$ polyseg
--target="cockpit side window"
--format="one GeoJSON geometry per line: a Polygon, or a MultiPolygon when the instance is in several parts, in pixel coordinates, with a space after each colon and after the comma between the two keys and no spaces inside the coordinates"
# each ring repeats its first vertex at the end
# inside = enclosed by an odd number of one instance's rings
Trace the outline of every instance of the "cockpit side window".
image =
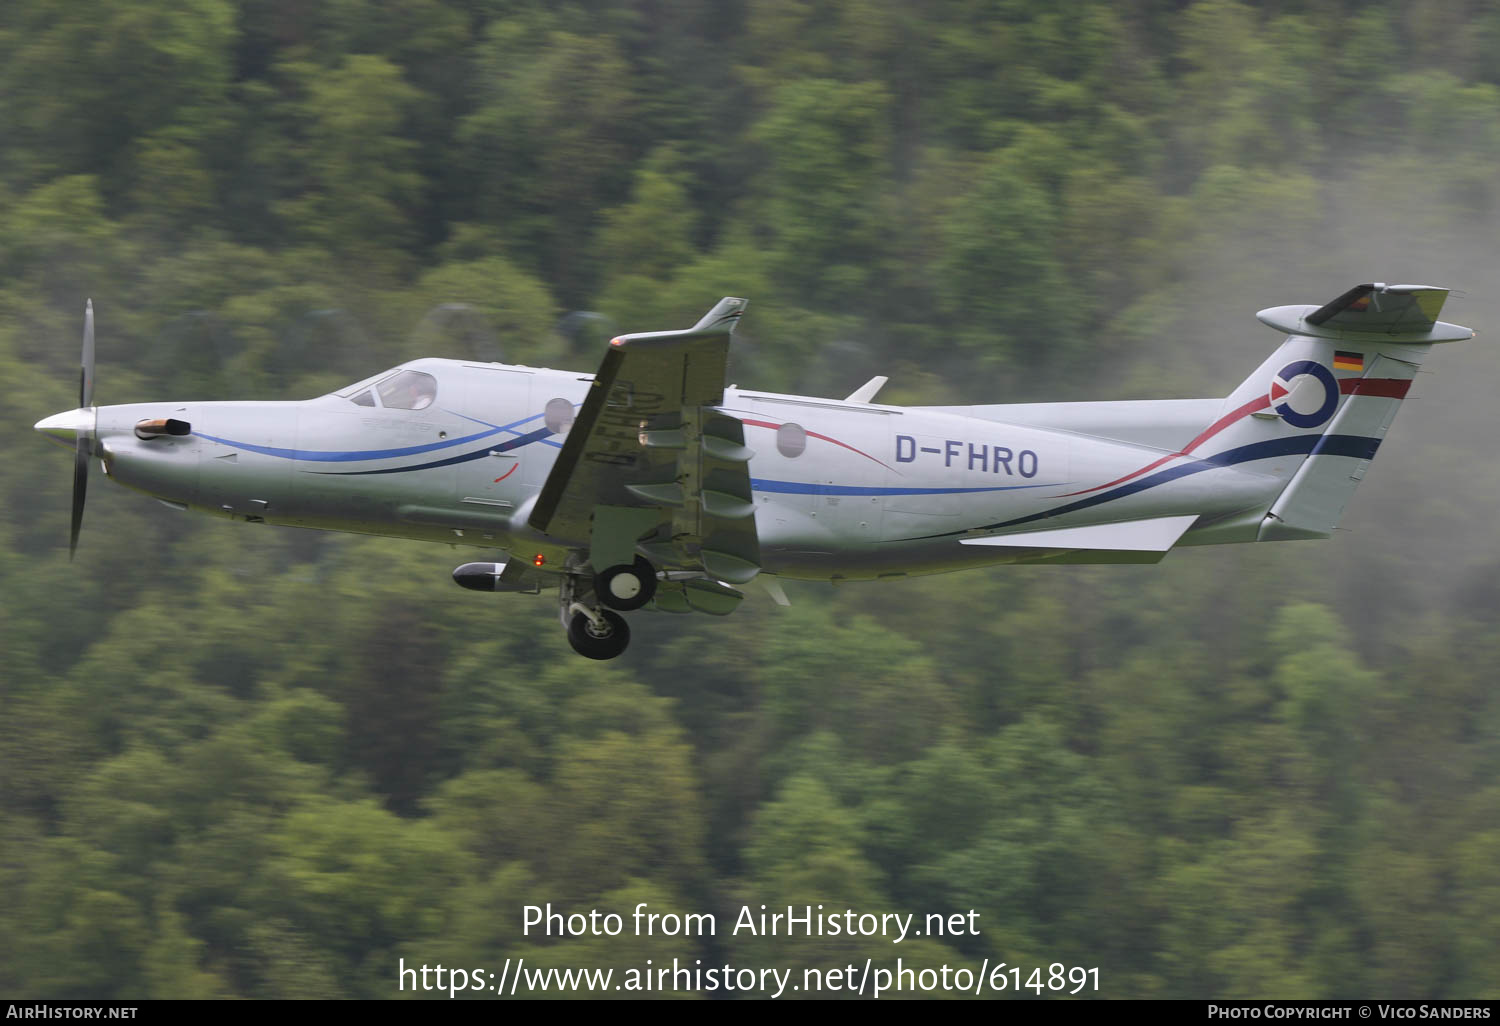
{"type": "Polygon", "coordinates": [[[373,389],[366,389],[357,395],[348,400],[356,405],[367,407],[375,407],[376,403],[374,398],[373,389]]]}
{"type": "Polygon", "coordinates": [[[423,372],[407,369],[399,372],[381,381],[375,386],[380,398],[381,405],[389,409],[422,410],[431,405],[435,398],[437,387],[436,379],[431,375],[423,372]]]}

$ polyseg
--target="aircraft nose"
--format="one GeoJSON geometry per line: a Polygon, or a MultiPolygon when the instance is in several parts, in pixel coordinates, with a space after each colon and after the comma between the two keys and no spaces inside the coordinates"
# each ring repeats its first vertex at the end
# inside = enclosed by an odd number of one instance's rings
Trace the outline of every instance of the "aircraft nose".
{"type": "Polygon", "coordinates": [[[79,408],[74,410],[58,413],[37,422],[34,426],[35,430],[51,438],[71,446],[79,435],[92,431],[95,411],[88,408],[79,408]]]}

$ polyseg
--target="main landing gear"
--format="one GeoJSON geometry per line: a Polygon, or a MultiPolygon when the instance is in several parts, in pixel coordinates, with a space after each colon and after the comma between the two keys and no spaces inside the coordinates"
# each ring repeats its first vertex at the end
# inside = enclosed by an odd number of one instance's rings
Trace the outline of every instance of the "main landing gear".
{"type": "Polygon", "coordinates": [[[628,624],[619,614],[607,609],[591,610],[579,609],[572,615],[568,625],[568,638],[575,651],[588,658],[599,660],[611,659],[623,653],[629,643],[630,635],[628,624]]]}
{"type": "Polygon", "coordinates": [[[650,562],[638,556],[632,565],[621,564],[611,567],[596,575],[595,582],[595,591],[601,603],[617,610],[628,611],[644,607],[655,594],[657,581],[655,569],[650,562]]]}
{"type": "Polygon", "coordinates": [[[579,655],[598,660],[612,659],[624,652],[630,641],[630,631],[625,619],[616,612],[638,609],[650,602],[656,591],[657,579],[655,568],[645,558],[637,557],[633,564],[613,566],[593,576],[591,589],[584,574],[566,574],[560,586],[561,619],[566,627],[570,644],[579,655]]]}

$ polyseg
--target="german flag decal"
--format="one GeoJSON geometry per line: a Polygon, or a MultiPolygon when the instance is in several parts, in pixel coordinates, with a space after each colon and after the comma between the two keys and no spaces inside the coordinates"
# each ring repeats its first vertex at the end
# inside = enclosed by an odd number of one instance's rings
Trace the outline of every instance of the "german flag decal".
{"type": "Polygon", "coordinates": [[[1336,371],[1349,371],[1362,372],[1364,368],[1364,359],[1362,354],[1357,352],[1336,351],[1334,355],[1333,366],[1336,371]]]}

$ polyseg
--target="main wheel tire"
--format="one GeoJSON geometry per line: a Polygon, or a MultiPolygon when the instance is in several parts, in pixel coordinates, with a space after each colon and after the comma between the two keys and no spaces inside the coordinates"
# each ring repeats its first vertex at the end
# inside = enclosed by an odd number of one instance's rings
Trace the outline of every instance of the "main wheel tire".
{"type": "Polygon", "coordinates": [[[638,556],[634,564],[629,566],[622,564],[611,567],[596,575],[595,592],[602,604],[611,608],[624,611],[639,609],[651,601],[656,590],[657,581],[655,569],[650,562],[638,556]]]}
{"type": "Polygon", "coordinates": [[[623,617],[607,609],[600,609],[599,614],[604,623],[602,631],[591,618],[582,612],[574,614],[568,628],[568,637],[571,645],[580,655],[597,660],[611,659],[623,653],[628,646],[630,638],[628,625],[623,617]]]}

